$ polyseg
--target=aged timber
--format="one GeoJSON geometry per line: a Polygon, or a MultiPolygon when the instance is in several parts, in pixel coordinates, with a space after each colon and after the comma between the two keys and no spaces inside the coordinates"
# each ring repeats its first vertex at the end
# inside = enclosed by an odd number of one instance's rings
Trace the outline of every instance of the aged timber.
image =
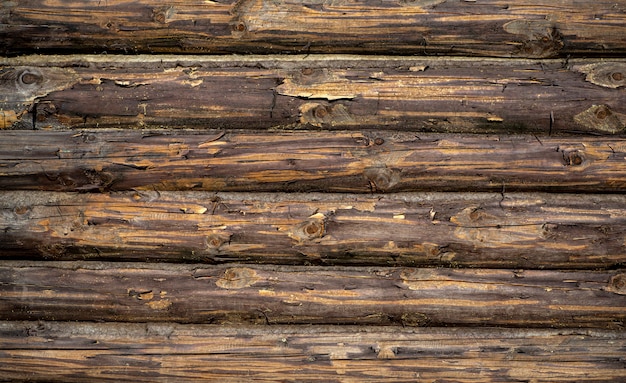
{"type": "Polygon", "coordinates": [[[225,266],[78,262],[65,263],[48,262],[4,262],[0,266],[0,320],[104,321],[147,322],[290,324],[340,324],[426,326],[457,325],[475,326],[623,328],[626,317],[626,275],[622,272],[560,271],[482,269],[364,268],[303,267],[234,265],[225,266]]]}
{"type": "Polygon", "coordinates": [[[487,136],[415,133],[378,130],[321,132],[284,131],[271,132],[219,130],[205,131],[137,130],[82,130],[78,131],[3,131],[0,143],[0,190],[87,191],[172,190],[300,192],[313,191],[362,193],[416,191],[493,191],[608,192],[626,192],[626,139],[591,136],[545,137],[526,135],[491,135],[487,136]]]}
{"type": "Polygon", "coordinates": [[[453,381],[463,383],[494,381],[571,382],[613,382],[626,379],[625,359],[626,335],[621,331],[571,329],[549,330],[532,329],[371,327],[287,326],[261,327],[163,324],[31,322],[0,322],[0,373],[3,378],[24,381],[52,381],[75,382],[112,380],[142,382],[196,382],[199,377],[211,381],[229,382],[254,381],[274,381],[283,376],[290,381],[361,382],[453,381]]]}
{"type": "Polygon", "coordinates": [[[225,262],[229,261],[298,264],[381,265],[446,265],[508,268],[609,268],[623,265],[626,260],[624,237],[626,233],[626,195],[432,193],[387,195],[222,193],[145,191],[104,194],[89,194],[30,192],[0,192],[0,253],[4,258],[65,260],[82,259],[225,262]]]}
{"type": "Polygon", "coordinates": [[[429,0],[395,0],[382,2],[377,0],[274,0],[221,0],[217,1],[189,0],[166,2],[153,0],[117,1],[59,1],[29,0],[25,1],[4,1],[0,10],[0,39],[3,43],[0,54],[49,53],[65,52],[74,53],[250,53],[351,53],[449,55],[516,57],[617,56],[626,54],[626,43],[623,38],[626,33],[626,2],[622,0],[575,1],[527,0],[513,2],[500,0],[464,1],[429,0]]]}
{"type": "Polygon", "coordinates": [[[531,133],[546,135],[567,133],[622,134],[626,125],[626,60],[526,60],[380,57],[354,56],[218,56],[214,57],[180,56],[29,56],[0,59],[0,128],[27,129],[124,127],[147,128],[174,127],[203,128],[347,129],[384,128],[405,131],[531,133]]]}

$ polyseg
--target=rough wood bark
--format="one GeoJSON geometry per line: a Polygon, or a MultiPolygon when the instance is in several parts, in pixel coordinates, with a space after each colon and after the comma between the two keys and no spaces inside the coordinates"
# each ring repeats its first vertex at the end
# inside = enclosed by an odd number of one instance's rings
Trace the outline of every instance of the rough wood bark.
{"type": "Polygon", "coordinates": [[[105,194],[74,194],[31,192],[1,192],[0,197],[0,253],[3,257],[64,260],[89,258],[100,259],[224,262],[230,261],[297,264],[442,265],[485,267],[606,268],[622,265],[626,259],[624,236],[626,232],[626,195],[602,195],[435,193],[361,196],[345,194],[243,194],[187,192],[137,192],[105,194]]]}
{"type": "Polygon", "coordinates": [[[326,53],[330,52],[499,56],[548,57],[575,55],[622,55],[626,54],[625,25],[626,2],[618,0],[575,1],[529,0],[512,2],[500,0],[466,1],[422,0],[398,0],[383,2],[372,0],[351,1],[343,0],[248,0],[242,1],[226,0],[214,1],[188,0],[165,3],[153,0],[117,1],[58,1],[29,0],[25,1],[5,1],[0,9],[0,39],[4,42],[1,53],[10,55],[30,52],[137,53],[143,52],[210,53],[222,52],[227,53],[326,53]]]}
{"type": "Polygon", "coordinates": [[[141,322],[295,324],[355,324],[421,326],[458,325],[473,326],[622,328],[626,319],[626,274],[618,272],[462,269],[287,267],[179,265],[163,264],[59,263],[49,262],[27,263],[4,262],[0,267],[0,320],[106,321],[141,322]]]}
{"type": "Polygon", "coordinates": [[[394,131],[287,132],[207,131],[122,131],[82,130],[59,132],[5,131],[0,136],[0,190],[94,191],[155,190],[254,191],[304,192],[309,191],[364,193],[414,191],[479,191],[626,192],[626,139],[586,136],[565,137],[513,136],[490,136],[401,133],[394,131]]]}
{"type": "Polygon", "coordinates": [[[533,133],[545,135],[567,132],[622,133],[626,124],[626,64],[625,60],[603,61],[592,60],[544,61],[482,59],[438,59],[344,56],[310,56],[300,57],[268,56],[228,57],[142,56],[85,56],[53,57],[31,56],[0,60],[3,67],[0,71],[0,127],[29,129],[118,127],[267,128],[359,129],[384,127],[407,131],[533,133]]]}
{"type": "Polygon", "coordinates": [[[262,327],[161,324],[143,324],[20,322],[0,322],[0,379],[57,382],[79,382],[90,381],[183,382],[205,380],[225,382],[256,381],[391,382],[422,381],[452,381],[466,383],[493,381],[572,382],[614,382],[626,379],[625,358],[626,339],[623,331],[581,330],[546,330],[475,328],[344,327],[306,326],[297,327],[281,326],[262,327]]]}

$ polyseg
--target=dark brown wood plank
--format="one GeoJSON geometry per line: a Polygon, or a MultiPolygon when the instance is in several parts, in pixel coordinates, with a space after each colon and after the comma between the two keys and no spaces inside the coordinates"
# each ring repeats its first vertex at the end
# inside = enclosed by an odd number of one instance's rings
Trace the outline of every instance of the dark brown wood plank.
{"type": "Polygon", "coordinates": [[[279,0],[270,2],[261,0],[226,0],[214,1],[188,0],[165,3],[153,0],[115,1],[59,1],[29,0],[25,1],[4,1],[0,10],[0,38],[4,43],[0,53],[12,55],[31,52],[134,53],[250,53],[368,53],[468,55],[508,57],[513,56],[533,57],[622,55],[626,54],[625,29],[626,2],[622,0],[575,1],[528,0],[512,2],[501,0],[464,1],[428,0],[359,1],[279,0]]]}
{"type": "Polygon", "coordinates": [[[390,382],[423,381],[449,381],[472,383],[489,381],[576,382],[614,382],[626,379],[625,359],[626,339],[624,331],[610,331],[577,329],[545,330],[481,328],[448,328],[285,326],[260,327],[162,324],[21,322],[0,322],[0,379],[76,382],[91,381],[181,382],[207,380],[224,382],[257,381],[390,382]]]}
{"type": "Polygon", "coordinates": [[[219,56],[215,57],[177,56],[29,56],[0,59],[0,127],[28,129],[125,127],[144,128],[176,127],[203,128],[345,129],[384,128],[407,131],[529,133],[545,135],[572,132],[607,134],[623,133],[626,125],[626,62],[622,60],[607,61],[589,60],[523,60],[332,56],[219,56]]]}
{"type": "Polygon", "coordinates": [[[18,263],[7,261],[0,264],[0,320],[103,321],[148,322],[289,324],[334,324],[434,326],[589,327],[622,329],[626,318],[626,274],[618,272],[462,269],[289,267],[184,265],[161,264],[61,263],[48,262],[18,263]]]}
{"type": "Polygon", "coordinates": [[[256,191],[305,192],[311,191],[363,193],[421,191],[485,191],[508,192],[531,191],[566,192],[626,192],[626,139],[588,136],[553,137],[493,135],[489,136],[411,133],[379,130],[373,131],[303,132],[299,131],[257,132],[224,130],[196,131],[81,130],[58,132],[0,131],[0,190],[94,191],[155,190],[256,191]]]}
{"type": "Polygon", "coordinates": [[[608,268],[623,265],[626,259],[624,236],[626,232],[625,195],[435,193],[378,195],[324,194],[293,194],[172,192],[136,192],[101,194],[46,193],[42,192],[1,192],[0,197],[0,253],[4,258],[69,260],[89,258],[94,259],[224,262],[348,265],[441,265],[507,268],[608,268]]]}

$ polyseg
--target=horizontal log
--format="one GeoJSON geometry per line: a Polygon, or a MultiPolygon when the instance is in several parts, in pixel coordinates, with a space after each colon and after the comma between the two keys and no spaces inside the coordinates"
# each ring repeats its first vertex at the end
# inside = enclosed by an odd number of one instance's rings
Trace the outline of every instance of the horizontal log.
{"type": "Polygon", "coordinates": [[[0,192],[0,253],[3,258],[73,260],[84,258],[110,260],[195,261],[209,263],[236,262],[344,265],[435,265],[508,268],[609,268],[623,265],[626,260],[624,237],[626,233],[626,195],[515,194],[437,193],[357,196],[348,194],[241,194],[189,192],[136,192],[105,194],[75,194],[36,192],[0,192]]]}
{"type": "Polygon", "coordinates": [[[492,381],[573,382],[614,382],[626,379],[625,359],[626,339],[623,331],[581,330],[547,330],[476,328],[392,328],[307,326],[233,327],[167,324],[60,323],[42,322],[0,322],[0,373],[4,379],[46,381],[81,382],[85,381],[190,382],[200,379],[224,382],[257,381],[392,382],[421,381],[452,381],[466,383],[492,381]]]}
{"type": "Polygon", "coordinates": [[[155,190],[256,191],[308,192],[313,191],[362,193],[420,191],[464,191],[622,192],[626,191],[626,139],[585,136],[564,137],[514,136],[492,136],[402,133],[395,131],[286,132],[206,131],[192,131],[83,130],[58,132],[0,131],[0,190],[93,191],[155,190]]]}
{"type": "Polygon", "coordinates": [[[626,274],[618,272],[513,270],[489,269],[349,268],[315,267],[208,266],[204,265],[63,263],[47,262],[19,263],[7,261],[0,264],[0,320],[107,321],[132,322],[167,322],[233,324],[242,323],[265,324],[334,324],[432,326],[586,327],[621,329],[626,319],[626,274]]]}
{"type": "Polygon", "coordinates": [[[219,56],[215,57],[163,56],[30,56],[0,59],[0,127],[28,129],[122,127],[257,128],[335,129],[386,128],[405,131],[531,133],[546,135],[567,132],[590,132],[600,134],[623,133],[626,125],[626,61],[572,60],[522,60],[336,56],[219,56]]]}
{"type": "Polygon", "coordinates": [[[625,22],[626,2],[622,0],[597,0],[592,2],[536,0],[510,2],[502,0],[464,1],[424,0],[361,1],[278,0],[212,1],[188,0],[165,3],[154,0],[114,1],[58,1],[31,0],[4,2],[0,10],[0,39],[4,42],[0,54],[11,55],[31,52],[136,53],[140,52],[221,53],[326,53],[331,52],[415,54],[450,54],[454,55],[548,57],[575,55],[625,55],[626,44],[622,38],[626,33],[625,22]]]}

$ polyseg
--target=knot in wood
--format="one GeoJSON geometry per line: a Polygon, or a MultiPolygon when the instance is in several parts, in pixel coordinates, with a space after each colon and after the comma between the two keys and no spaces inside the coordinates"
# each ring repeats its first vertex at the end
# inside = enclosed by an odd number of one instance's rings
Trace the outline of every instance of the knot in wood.
{"type": "Polygon", "coordinates": [[[17,93],[12,97],[25,100],[30,98],[30,96],[39,94],[40,89],[44,83],[44,77],[40,69],[28,67],[17,70],[13,72],[9,72],[0,78],[0,85],[6,84],[9,89],[14,88],[13,93],[17,93]],[[20,94],[23,97],[15,97],[20,94]],[[10,84],[11,80],[14,84],[10,84]]]}
{"type": "Polygon", "coordinates": [[[226,243],[230,241],[230,235],[225,234],[221,233],[212,233],[206,236],[206,245],[209,250],[218,250],[226,243]]]}
{"type": "Polygon", "coordinates": [[[155,21],[156,21],[163,24],[166,22],[166,18],[164,13],[160,12],[154,16],[155,21]]]}
{"type": "Polygon", "coordinates": [[[314,111],[314,116],[319,119],[324,119],[329,115],[329,111],[327,107],[322,105],[320,105],[316,107],[314,111]]]}
{"type": "Polygon", "coordinates": [[[576,70],[584,73],[587,75],[585,80],[599,86],[615,89],[626,85],[623,73],[626,71],[626,64],[621,62],[612,62],[600,62],[576,67],[576,70]]]}
{"type": "Polygon", "coordinates": [[[174,7],[170,6],[156,8],[154,8],[152,17],[154,21],[161,24],[165,24],[170,21],[175,12],[174,7]]]}
{"type": "Polygon", "coordinates": [[[319,219],[311,219],[302,223],[299,227],[298,231],[301,235],[299,236],[303,239],[312,240],[317,238],[321,238],[324,236],[325,226],[323,220],[319,219]]]}
{"type": "Polygon", "coordinates": [[[367,168],[364,170],[364,174],[365,178],[369,181],[372,191],[387,191],[400,182],[400,176],[399,171],[394,170],[390,169],[386,167],[377,167],[367,168]]]}
{"type": "Polygon", "coordinates": [[[615,293],[615,294],[626,295],[626,274],[621,273],[623,274],[618,274],[611,277],[609,281],[608,288],[605,290],[615,293]]]}
{"type": "Polygon", "coordinates": [[[578,166],[582,165],[584,161],[584,157],[580,151],[574,150],[576,151],[564,152],[564,159],[565,165],[570,166],[578,166]]]}
{"type": "Polygon", "coordinates": [[[599,105],[593,105],[586,110],[574,116],[574,121],[578,124],[585,128],[614,134],[623,132],[624,128],[624,124],[618,116],[614,114],[608,105],[603,104],[599,105]]]}
{"type": "MultiPolygon", "coordinates": [[[[356,122],[355,118],[345,105],[337,103],[331,105],[326,103],[314,102],[309,102],[301,105],[299,109],[301,114],[300,121],[303,124],[310,124],[314,126],[321,127],[328,125],[334,126],[341,125],[350,125],[356,122]]],[[[315,75],[310,76],[314,77],[315,75]]]]}
{"type": "Polygon", "coordinates": [[[295,226],[290,230],[288,236],[300,243],[304,241],[309,241],[321,238],[325,235],[325,216],[320,213],[316,213],[310,217],[306,220],[295,226]]]}
{"type": "Polygon", "coordinates": [[[247,29],[246,25],[244,22],[240,21],[240,22],[235,23],[232,28],[233,28],[233,31],[238,32],[245,32],[247,29]]]}
{"type": "Polygon", "coordinates": [[[558,56],[559,52],[564,47],[563,37],[556,27],[550,22],[546,20],[532,20],[518,19],[506,23],[502,26],[506,32],[526,38],[525,39],[514,54],[518,56],[538,58],[554,57],[558,56]]]}
{"type": "Polygon", "coordinates": [[[382,138],[381,137],[377,137],[376,139],[375,137],[374,144],[376,145],[380,145],[384,144],[385,140],[382,138]]]}
{"type": "Polygon", "coordinates": [[[259,279],[255,270],[250,268],[240,267],[234,267],[226,270],[222,276],[216,281],[216,285],[221,288],[228,289],[240,289],[245,288],[251,286],[256,283],[259,279]]]}
{"type": "Polygon", "coordinates": [[[18,77],[18,82],[24,85],[31,85],[38,84],[43,82],[43,75],[35,69],[29,69],[31,68],[23,70],[18,77]]]}
{"type": "Polygon", "coordinates": [[[207,245],[209,248],[218,249],[223,243],[223,241],[219,236],[215,235],[211,235],[207,237],[207,245]]]}
{"type": "Polygon", "coordinates": [[[319,221],[311,221],[306,223],[303,229],[305,235],[311,239],[316,238],[318,238],[322,237],[324,230],[324,226],[323,222],[319,221]]]}
{"type": "Polygon", "coordinates": [[[30,212],[30,208],[27,206],[18,206],[14,208],[14,211],[16,215],[21,216],[26,214],[30,212]]]}
{"type": "Polygon", "coordinates": [[[609,109],[605,106],[599,106],[595,112],[595,115],[598,119],[603,120],[607,118],[611,113],[609,109]]]}
{"type": "Polygon", "coordinates": [[[430,321],[431,321],[429,317],[425,314],[417,312],[409,312],[402,314],[401,319],[402,326],[413,327],[421,327],[429,325],[430,321]]]}

